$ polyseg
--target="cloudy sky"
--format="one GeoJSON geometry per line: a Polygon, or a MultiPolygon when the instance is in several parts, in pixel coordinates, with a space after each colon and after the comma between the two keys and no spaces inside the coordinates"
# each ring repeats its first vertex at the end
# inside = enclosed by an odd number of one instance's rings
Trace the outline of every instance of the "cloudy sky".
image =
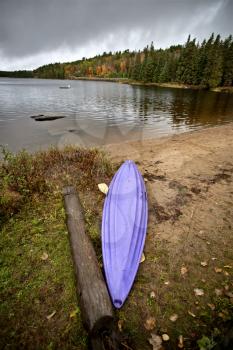
{"type": "Polygon", "coordinates": [[[70,61],[92,56],[107,51],[112,51],[128,49],[140,49],[154,40],[155,48],[171,46],[171,44],[184,43],[189,33],[200,41],[207,37],[213,32],[220,33],[223,37],[233,34],[233,0],[0,0],[0,70],[32,69],[46,63],[70,61]]]}

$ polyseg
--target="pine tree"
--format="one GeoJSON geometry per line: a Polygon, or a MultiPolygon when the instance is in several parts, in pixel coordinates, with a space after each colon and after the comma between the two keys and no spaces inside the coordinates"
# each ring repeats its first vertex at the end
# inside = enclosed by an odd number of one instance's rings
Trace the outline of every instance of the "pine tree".
{"type": "Polygon", "coordinates": [[[222,85],[225,86],[232,86],[233,84],[233,44],[232,37],[231,35],[224,41],[223,46],[223,70],[222,85]]]}

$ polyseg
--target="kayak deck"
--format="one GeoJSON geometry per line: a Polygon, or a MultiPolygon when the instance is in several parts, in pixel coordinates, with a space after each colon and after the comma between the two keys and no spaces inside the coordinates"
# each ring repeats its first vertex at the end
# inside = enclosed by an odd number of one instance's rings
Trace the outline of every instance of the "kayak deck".
{"type": "Polygon", "coordinates": [[[105,200],[103,213],[102,228],[102,247],[104,267],[108,289],[115,307],[120,308],[123,304],[129,293],[136,275],[143,250],[146,234],[148,214],[148,208],[145,184],[142,177],[133,161],[126,161],[119,169],[115,175],[110,185],[108,193],[105,200]]]}

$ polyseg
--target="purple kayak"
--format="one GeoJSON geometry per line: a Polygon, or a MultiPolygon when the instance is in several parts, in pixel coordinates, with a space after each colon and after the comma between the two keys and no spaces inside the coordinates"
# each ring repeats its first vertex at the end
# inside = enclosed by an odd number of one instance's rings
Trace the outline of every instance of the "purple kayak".
{"type": "Polygon", "coordinates": [[[113,177],[104,205],[102,223],[102,250],[104,267],[106,279],[110,295],[113,303],[116,308],[120,308],[123,304],[129,293],[136,275],[141,258],[145,241],[147,227],[148,211],[147,196],[144,181],[134,162],[130,160],[126,160],[113,177]]]}

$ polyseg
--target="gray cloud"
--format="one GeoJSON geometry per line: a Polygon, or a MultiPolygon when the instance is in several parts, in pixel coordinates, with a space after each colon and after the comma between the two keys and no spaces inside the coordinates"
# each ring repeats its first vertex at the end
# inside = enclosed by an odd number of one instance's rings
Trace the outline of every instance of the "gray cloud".
{"type": "Polygon", "coordinates": [[[2,65],[10,67],[23,67],[27,62],[34,67],[39,64],[52,61],[56,58],[60,61],[80,58],[84,55],[89,56],[107,49],[113,51],[126,48],[135,49],[141,48],[153,40],[156,47],[164,47],[176,43],[184,43],[189,33],[200,40],[214,32],[219,33],[223,36],[233,33],[233,1],[229,0],[139,0],[0,0],[0,70],[2,65]]]}

